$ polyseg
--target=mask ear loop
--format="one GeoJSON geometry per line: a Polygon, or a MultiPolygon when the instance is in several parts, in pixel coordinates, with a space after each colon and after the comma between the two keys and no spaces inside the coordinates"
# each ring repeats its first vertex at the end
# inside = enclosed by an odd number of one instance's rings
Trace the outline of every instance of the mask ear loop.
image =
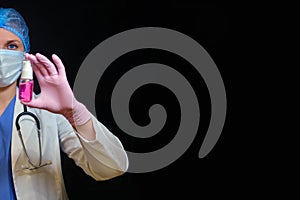
{"type": "Polygon", "coordinates": [[[23,149],[26,155],[28,161],[34,168],[38,168],[41,167],[42,157],[41,145],[40,132],[40,123],[38,118],[32,113],[27,111],[27,108],[24,104],[24,112],[20,113],[17,117],[15,123],[18,133],[19,136],[22,144],[23,149]],[[22,134],[20,129],[19,120],[23,115],[28,115],[32,117],[35,120],[37,128],[39,144],[39,164],[37,165],[33,164],[33,163],[30,158],[27,152],[23,139],[22,134]]]}

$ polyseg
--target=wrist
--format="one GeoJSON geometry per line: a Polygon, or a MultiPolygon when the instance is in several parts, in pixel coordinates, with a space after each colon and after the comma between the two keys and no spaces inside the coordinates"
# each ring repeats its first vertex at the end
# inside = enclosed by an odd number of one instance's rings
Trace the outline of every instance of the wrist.
{"type": "Polygon", "coordinates": [[[75,127],[75,126],[79,126],[84,124],[88,122],[89,119],[91,119],[91,114],[88,110],[85,105],[79,102],[74,98],[73,99],[72,107],[73,108],[69,109],[63,113],[63,116],[69,121],[71,125],[75,127]]]}

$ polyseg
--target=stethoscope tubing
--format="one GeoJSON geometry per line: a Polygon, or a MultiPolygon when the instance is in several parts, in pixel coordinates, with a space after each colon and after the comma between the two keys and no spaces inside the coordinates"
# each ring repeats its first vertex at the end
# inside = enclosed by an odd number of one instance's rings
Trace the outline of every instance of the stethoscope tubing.
{"type": "Polygon", "coordinates": [[[28,111],[27,112],[27,108],[24,104],[24,111],[18,115],[15,122],[16,128],[18,132],[18,134],[20,138],[22,146],[28,161],[32,167],[32,169],[38,168],[43,166],[46,164],[42,165],[41,166],[42,158],[41,144],[40,131],[40,122],[36,115],[28,111]],[[22,116],[25,116],[23,115],[28,115],[32,117],[35,121],[36,123],[38,136],[39,146],[39,164],[37,165],[33,164],[33,163],[30,158],[27,152],[26,147],[23,140],[22,133],[21,133],[19,121],[22,116]]]}

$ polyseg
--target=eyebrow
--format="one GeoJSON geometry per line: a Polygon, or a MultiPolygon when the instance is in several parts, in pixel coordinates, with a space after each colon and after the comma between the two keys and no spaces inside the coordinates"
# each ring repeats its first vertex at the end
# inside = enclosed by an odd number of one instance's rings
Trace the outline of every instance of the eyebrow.
{"type": "Polygon", "coordinates": [[[13,39],[14,40],[8,40],[6,43],[16,42],[20,44],[21,42],[21,41],[13,39]]]}

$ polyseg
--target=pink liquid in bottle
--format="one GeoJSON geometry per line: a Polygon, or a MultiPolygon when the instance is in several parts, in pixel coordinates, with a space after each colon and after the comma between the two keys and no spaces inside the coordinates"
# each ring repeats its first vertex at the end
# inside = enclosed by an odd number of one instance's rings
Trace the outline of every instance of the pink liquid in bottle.
{"type": "Polygon", "coordinates": [[[19,87],[19,99],[25,102],[28,102],[32,100],[33,83],[33,80],[20,80],[19,87]]]}

